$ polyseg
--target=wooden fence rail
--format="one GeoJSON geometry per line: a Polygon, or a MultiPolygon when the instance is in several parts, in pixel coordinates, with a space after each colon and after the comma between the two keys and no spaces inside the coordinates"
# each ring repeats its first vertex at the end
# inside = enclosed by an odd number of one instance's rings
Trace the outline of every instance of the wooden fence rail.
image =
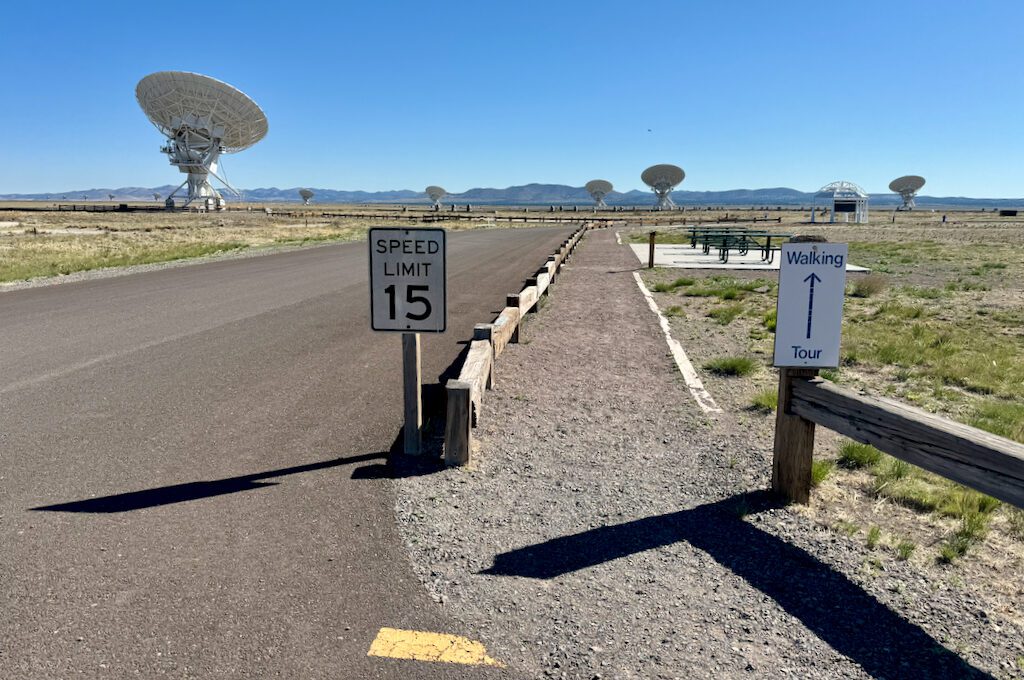
{"type": "Polygon", "coordinates": [[[795,501],[805,503],[809,498],[815,423],[857,441],[869,444],[897,458],[1024,509],[1024,445],[941,417],[890,399],[867,397],[815,377],[813,369],[782,369],[781,374],[773,472],[773,489],[795,501]]]}
{"type": "Polygon", "coordinates": [[[450,465],[466,465],[470,460],[472,445],[472,428],[478,426],[485,389],[493,388],[495,380],[495,361],[510,343],[518,343],[527,313],[537,312],[540,299],[549,293],[561,268],[571,257],[581,238],[590,226],[585,224],[564,241],[558,251],[547,259],[544,265],[531,277],[527,279],[527,284],[519,293],[507,295],[506,306],[494,321],[488,324],[477,324],[474,330],[474,338],[457,379],[451,380],[446,384],[447,399],[444,454],[446,463],[450,465]]]}

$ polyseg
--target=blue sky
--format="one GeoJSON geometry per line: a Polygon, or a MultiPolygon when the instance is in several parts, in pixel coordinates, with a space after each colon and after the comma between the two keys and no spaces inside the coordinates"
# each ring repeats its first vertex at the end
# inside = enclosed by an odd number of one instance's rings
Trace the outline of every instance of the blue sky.
{"type": "Polygon", "coordinates": [[[12,3],[3,12],[0,172],[0,194],[178,183],[179,174],[157,150],[162,140],[135,103],[134,86],[141,77],[156,70],[194,70],[229,82],[253,97],[267,112],[271,132],[261,143],[223,162],[229,180],[242,188],[307,186],[365,190],[414,189],[437,183],[451,191],[539,182],[577,185],[601,176],[621,190],[640,188],[639,172],[652,163],[677,163],[688,171],[682,189],[707,190],[785,186],[811,191],[835,179],[847,179],[880,193],[896,175],[921,174],[929,180],[923,194],[998,197],[1024,197],[1024,48],[1019,34],[1024,18],[1022,2],[635,2],[295,3],[55,3],[12,3]],[[208,7],[217,19],[183,15],[189,5],[208,7]]]}

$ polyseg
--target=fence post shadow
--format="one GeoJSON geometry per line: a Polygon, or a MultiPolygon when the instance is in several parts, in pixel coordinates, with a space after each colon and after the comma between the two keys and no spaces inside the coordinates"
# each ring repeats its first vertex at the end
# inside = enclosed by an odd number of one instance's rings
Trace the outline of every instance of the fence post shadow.
{"type": "Polygon", "coordinates": [[[766,491],[736,496],[690,509],[594,529],[497,554],[491,567],[479,573],[492,576],[551,579],[622,557],[684,541],[702,551],[768,597],[827,644],[862,667],[865,672],[876,677],[992,678],[989,674],[973,666],[940,643],[918,625],[902,617],[843,574],[806,551],[760,529],[742,518],[747,515],[780,507],[781,501],[766,491]]]}

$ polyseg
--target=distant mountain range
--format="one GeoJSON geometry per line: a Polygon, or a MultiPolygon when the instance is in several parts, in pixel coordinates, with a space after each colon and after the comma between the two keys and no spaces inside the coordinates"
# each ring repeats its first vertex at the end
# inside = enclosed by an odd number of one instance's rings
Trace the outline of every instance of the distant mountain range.
{"type": "MultiPolygon", "coordinates": [[[[462,193],[448,195],[442,203],[465,203],[485,205],[590,205],[594,202],[584,188],[555,184],[528,184],[503,189],[475,188],[462,193]]],[[[672,199],[681,206],[774,207],[811,206],[815,200],[815,193],[781,187],[751,190],[741,189],[722,191],[674,191],[672,199]]],[[[166,185],[152,188],[126,187],[114,189],[93,189],[41,194],[0,194],[0,200],[78,201],[87,200],[110,200],[130,202],[154,200],[153,195],[167,196],[175,187],[166,185]]],[[[313,203],[375,204],[424,204],[430,202],[423,191],[401,190],[374,192],[311,188],[315,193],[313,203]]],[[[1024,199],[994,199],[918,196],[917,203],[920,208],[991,208],[1024,207],[1024,199]]],[[[299,188],[281,189],[272,187],[243,190],[243,200],[249,202],[300,202],[299,188]]],[[[655,201],[653,192],[634,190],[625,193],[613,192],[604,198],[609,205],[636,206],[652,206],[655,201]]],[[[894,207],[902,202],[896,194],[885,193],[870,195],[871,206],[894,207]]]]}

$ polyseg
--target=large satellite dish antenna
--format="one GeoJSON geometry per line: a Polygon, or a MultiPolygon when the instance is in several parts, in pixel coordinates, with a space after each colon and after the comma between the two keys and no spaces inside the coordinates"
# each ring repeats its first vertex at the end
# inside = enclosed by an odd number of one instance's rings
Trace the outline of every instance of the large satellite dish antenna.
{"type": "Polygon", "coordinates": [[[299,190],[299,194],[303,201],[303,205],[308,205],[310,200],[314,195],[313,191],[309,189],[304,188],[299,190]]]}
{"type": "Polygon", "coordinates": [[[596,206],[599,210],[608,207],[603,198],[612,191],[613,185],[605,180],[597,179],[589,182],[584,186],[586,190],[596,202],[596,206]]]}
{"type": "Polygon", "coordinates": [[[167,197],[169,202],[183,186],[188,185],[188,196],[185,205],[197,200],[209,207],[223,207],[225,203],[220,193],[210,184],[209,175],[213,175],[236,196],[241,194],[217,173],[220,154],[238,152],[255,144],[267,134],[268,126],[265,114],[253,100],[232,86],[210,77],[194,73],[174,71],[164,71],[151,74],[143,78],[136,87],[137,101],[149,119],[167,138],[167,144],[160,149],[188,178],[167,197]]]}
{"type": "Polygon", "coordinates": [[[441,199],[444,198],[447,194],[446,190],[441,187],[432,185],[426,188],[425,192],[433,203],[435,210],[439,209],[441,199]]]}
{"type": "Polygon", "coordinates": [[[154,200],[157,201],[159,201],[161,197],[162,196],[158,193],[153,193],[152,195],[154,200]]]}
{"type": "Polygon", "coordinates": [[[908,175],[897,178],[888,185],[890,190],[900,195],[903,201],[903,205],[896,209],[900,210],[912,210],[915,206],[915,199],[917,192],[925,185],[925,180],[922,176],[908,175]]]}
{"type": "Polygon", "coordinates": [[[661,210],[673,209],[675,205],[670,196],[672,190],[684,180],[685,174],[682,168],[669,164],[659,164],[647,168],[641,175],[641,180],[653,189],[658,198],[656,209],[661,210]]]}

